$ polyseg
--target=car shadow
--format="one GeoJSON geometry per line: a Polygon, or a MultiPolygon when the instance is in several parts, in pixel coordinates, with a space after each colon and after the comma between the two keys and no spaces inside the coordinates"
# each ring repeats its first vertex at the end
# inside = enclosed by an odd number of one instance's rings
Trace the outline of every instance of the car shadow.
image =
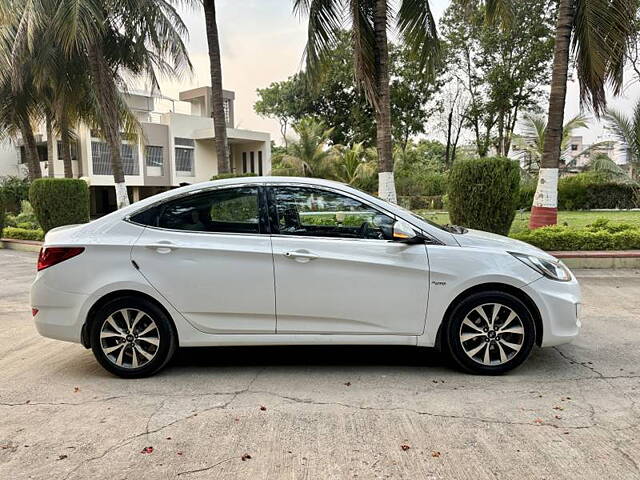
{"type": "Polygon", "coordinates": [[[411,346],[328,346],[315,345],[311,346],[272,346],[179,348],[170,365],[181,367],[204,367],[275,366],[425,366],[429,367],[450,366],[450,362],[445,354],[430,348],[418,348],[411,346]]]}

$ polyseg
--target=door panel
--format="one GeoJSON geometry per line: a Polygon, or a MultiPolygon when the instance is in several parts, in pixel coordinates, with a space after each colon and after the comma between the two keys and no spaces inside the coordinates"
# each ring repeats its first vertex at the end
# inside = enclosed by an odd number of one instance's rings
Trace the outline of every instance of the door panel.
{"type": "Polygon", "coordinates": [[[173,199],[134,216],[131,221],[149,226],[136,242],[132,251],[132,257],[147,280],[197,328],[208,333],[275,333],[275,311],[273,261],[270,237],[265,233],[264,222],[261,218],[265,203],[257,186],[218,188],[173,199]]]}
{"type": "Polygon", "coordinates": [[[385,241],[274,237],[272,239],[276,281],[277,333],[365,334],[395,334],[416,335],[421,334],[424,328],[429,285],[429,275],[425,245],[409,245],[385,241]]]}
{"type": "Polygon", "coordinates": [[[147,228],[137,241],[132,252],[132,258],[138,265],[142,274],[161,294],[197,328],[208,333],[275,333],[275,315],[273,265],[270,240],[268,236],[255,236],[176,232],[147,228]]]}

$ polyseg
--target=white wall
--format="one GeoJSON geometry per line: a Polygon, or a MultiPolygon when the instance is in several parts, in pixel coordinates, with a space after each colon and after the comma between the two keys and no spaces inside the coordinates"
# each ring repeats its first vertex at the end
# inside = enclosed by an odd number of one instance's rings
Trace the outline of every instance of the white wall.
{"type": "Polygon", "coordinates": [[[24,166],[19,164],[19,159],[18,152],[14,144],[8,141],[0,142],[0,177],[5,176],[26,176],[26,169],[24,166]]]}

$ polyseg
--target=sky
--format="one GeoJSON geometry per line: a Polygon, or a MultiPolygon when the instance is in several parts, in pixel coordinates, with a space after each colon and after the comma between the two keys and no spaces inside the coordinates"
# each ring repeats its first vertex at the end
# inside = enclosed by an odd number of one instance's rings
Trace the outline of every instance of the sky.
{"type": "MultiPolygon", "coordinates": [[[[306,41],[306,19],[298,17],[292,13],[292,0],[216,0],[217,20],[221,44],[223,88],[236,92],[235,113],[235,127],[269,132],[276,142],[282,143],[277,120],[259,117],[252,109],[257,97],[256,89],[266,87],[272,82],[284,80],[299,71],[302,65],[302,57],[306,41]]],[[[202,9],[184,9],[180,10],[189,31],[188,47],[193,67],[193,74],[184,76],[178,81],[164,80],[161,85],[163,94],[177,99],[179,91],[210,84],[210,77],[204,15],[202,9]]],[[[630,112],[633,104],[640,96],[640,85],[636,83],[626,88],[624,95],[610,101],[610,106],[630,112]]],[[[579,113],[579,90],[576,82],[569,82],[565,119],[579,113]]],[[[591,128],[575,132],[585,137],[585,144],[597,141],[605,131],[597,122],[592,122],[591,128]]],[[[441,17],[450,0],[431,0],[431,8],[437,20],[441,17]]]]}

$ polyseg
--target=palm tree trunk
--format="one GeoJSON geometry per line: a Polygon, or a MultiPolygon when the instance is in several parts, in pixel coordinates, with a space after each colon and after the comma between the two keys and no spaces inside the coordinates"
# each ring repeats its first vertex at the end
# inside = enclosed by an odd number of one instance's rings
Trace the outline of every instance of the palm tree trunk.
{"type": "Polygon", "coordinates": [[[27,160],[28,170],[28,176],[31,181],[41,178],[42,176],[36,141],[31,125],[28,119],[22,119],[20,127],[27,160]]]}
{"type": "Polygon", "coordinates": [[[393,160],[391,126],[390,88],[388,43],[387,38],[387,0],[375,0],[374,21],[375,51],[376,77],[376,112],[377,146],[379,162],[379,183],[378,194],[380,198],[393,203],[397,203],[393,169],[393,160]]]}
{"type": "Polygon", "coordinates": [[[55,163],[57,159],[57,140],[55,137],[53,128],[51,115],[47,112],[46,119],[47,149],[47,153],[48,175],[51,179],[55,177],[55,163]]]}
{"type": "Polygon", "coordinates": [[[574,16],[574,0],[560,0],[559,3],[551,87],[549,103],[548,121],[545,134],[543,152],[540,166],[537,189],[534,198],[529,224],[529,228],[533,229],[543,226],[557,224],[557,191],[559,162],[560,158],[566,96],[570,47],[574,16]]]}
{"type": "Polygon", "coordinates": [[[220,53],[219,38],[216,19],[215,0],[204,0],[204,6],[206,25],[209,53],[212,90],[212,109],[218,168],[218,174],[229,173],[230,169],[226,123],[222,85],[222,74],[220,53]]]}
{"type": "Polygon", "coordinates": [[[61,138],[62,156],[64,168],[64,174],[65,178],[73,178],[72,162],[71,151],[71,142],[69,129],[67,119],[63,116],[61,123],[61,138]]]}
{"type": "Polygon", "coordinates": [[[127,192],[121,156],[121,146],[118,97],[118,92],[113,78],[113,74],[104,56],[101,45],[97,42],[92,44],[88,55],[91,72],[101,112],[101,130],[109,147],[112,170],[115,185],[117,209],[122,209],[130,204],[127,192]]]}

